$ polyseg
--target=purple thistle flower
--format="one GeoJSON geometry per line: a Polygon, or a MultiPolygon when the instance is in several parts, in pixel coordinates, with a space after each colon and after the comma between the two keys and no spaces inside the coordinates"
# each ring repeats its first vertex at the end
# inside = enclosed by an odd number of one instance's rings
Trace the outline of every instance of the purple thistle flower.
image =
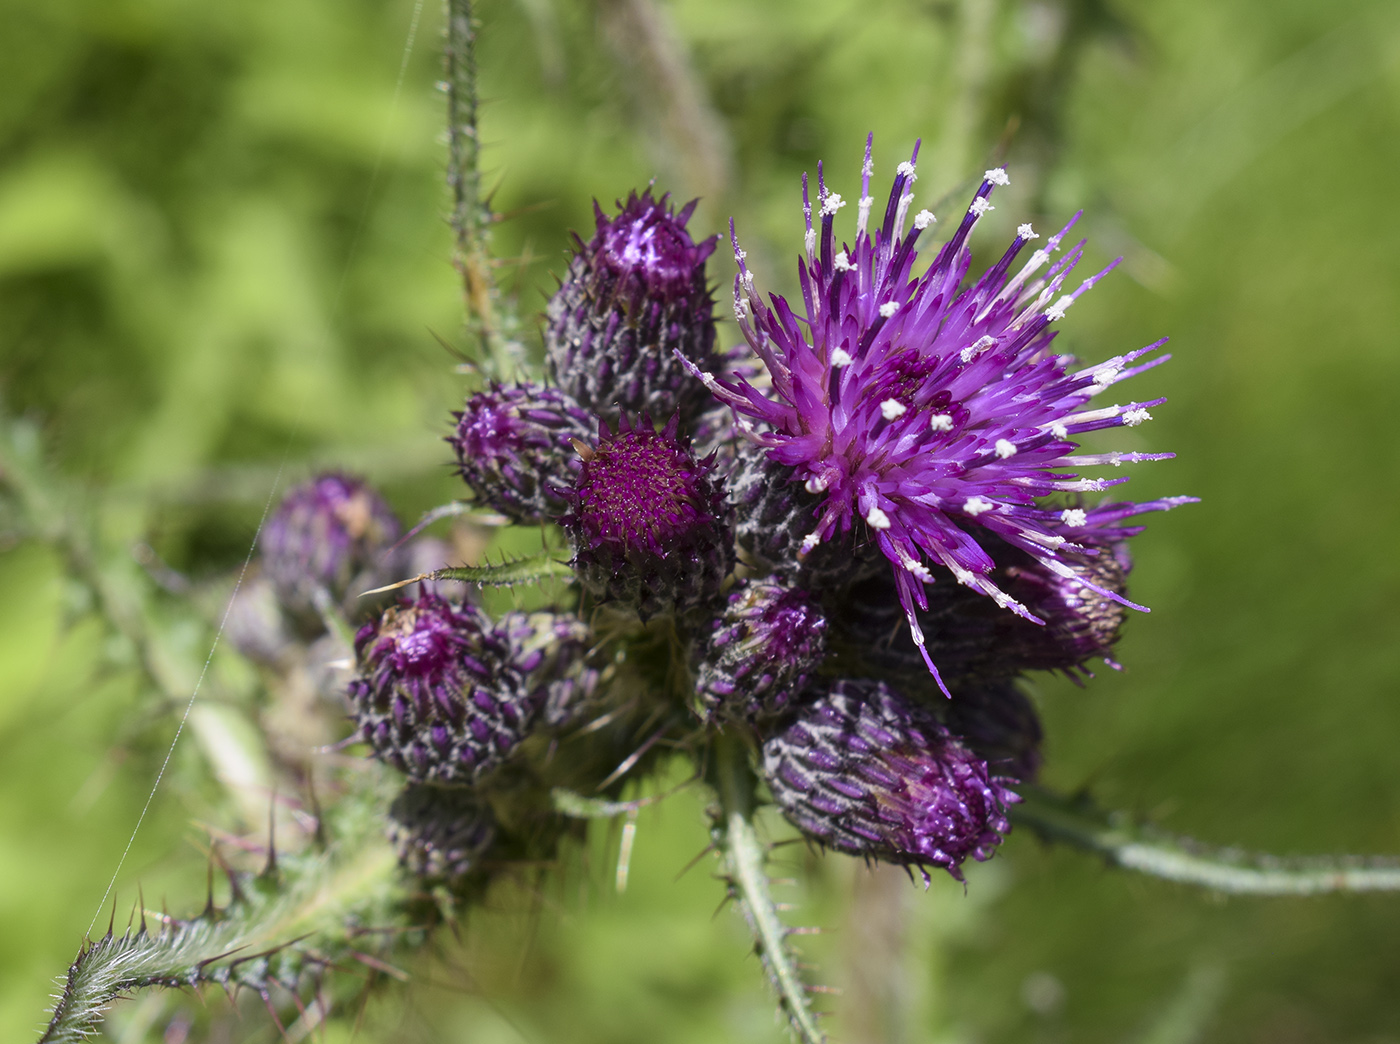
{"type": "Polygon", "coordinates": [[[743,581],[729,596],[725,613],[714,621],[714,630],[702,647],[697,674],[697,698],[702,716],[709,720],[721,715],[750,720],[775,717],[795,703],[807,681],[825,657],[827,622],[817,601],[807,592],[773,577],[766,580],[743,581]]]}
{"type": "Polygon", "coordinates": [[[967,527],[978,526],[1023,551],[1052,572],[1134,608],[1143,609],[1073,570],[1068,556],[1097,553],[1076,539],[1085,527],[1106,527],[1132,514],[1175,507],[1191,497],[1063,510],[1037,501],[1053,494],[1102,491],[1125,480],[1081,478],[1078,468],[1167,458],[1170,454],[1115,453],[1074,455],[1076,436],[1103,428],[1141,424],[1161,399],[1089,409],[1091,398],[1168,358],[1141,361],[1164,342],[1076,370],[1072,357],[1052,353],[1052,324],[1114,264],[1065,293],[1066,281],[1083,254],[1084,242],[1052,261],[1077,216],[1012,275],[1012,263],[1037,233],[1026,223],[1002,258],[968,286],[969,235],[1007,175],[1001,168],[990,170],[952,236],[922,275],[913,275],[916,239],[935,219],[921,210],[907,231],[917,153],[899,167],[882,221],[871,231],[871,138],[868,142],[853,245],[837,247],[832,224],[846,201],[826,188],[819,169],[816,228],[804,177],[805,257],[798,267],[804,313],[798,316],[783,297],[762,301],[730,225],[736,255],[735,311],[747,341],[768,368],[771,394],[740,377],[722,381],[690,365],[708,388],[754,426],[749,436],[820,500],[802,550],[843,538],[861,521],[894,569],[898,598],[929,670],[938,675],[916,617],[936,568],[1037,625],[1043,621],[988,578],[996,563],[967,527]]]}
{"type": "Polygon", "coordinates": [[[358,669],[348,688],[352,717],[376,756],[417,781],[444,784],[471,784],[492,773],[528,734],[538,711],[538,702],[528,690],[522,671],[513,661],[510,641],[491,626],[489,619],[472,605],[457,605],[430,591],[385,611],[379,621],[362,627],[354,640],[358,669]]]}
{"type": "Polygon", "coordinates": [[[477,501],[517,522],[530,524],[561,515],[567,506],[567,492],[579,468],[570,439],[590,436],[594,428],[591,415],[560,390],[531,383],[509,385],[495,385],[469,396],[461,413],[454,413],[455,429],[447,439],[455,451],[461,476],[475,494],[477,501]]]}
{"type": "Polygon", "coordinates": [[[827,693],[799,709],[793,723],[763,744],[763,770],[775,800],[788,819],[814,840],[843,852],[908,865],[941,867],[961,881],[960,865],[969,856],[980,861],[989,858],[1010,827],[1004,809],[1019,799],[984,762],[945,729],[933,714],[900,696],[883,682],[846,680],[835,682],[827,693]]]}
{"type": "Polygon", "coordinates": [[[674,415],[662,431],[655,431],[646,415],[635,428],[625,414],[615,434],[601,421],[597,446],[579,448],[583,461],[572,494],[571,511],[560,521],[574,542],[574,566],[584,584],[598,596],[631,604],[643,618],[659,612],[690,609],[715,596],[734,559],[723,490],[713,476],[713,459],[697,460],[677,434],[678,418],[674,415]]]}
{"type": "Polygon", "coordinates": [[[343,598],[358,581],[371,588],[381,572],[393,572],[394,564],[382,560],[400,533],[400,522],[383,498],[364,481],[330,472],[289,490],[261,533],[259,543],[264,571],[284,605],[294,613],[311,613],[318,591],[324,590],[335,600],[343,598]]]}
{"type": "Polygon", "coordinates": [[[615,217],[607,217],[595,202],[596,233],[587,244],[579,240],[568,274],[548,305],[545,335],[547,367],[552,378],[585,409],[614,420],[622,413],[649,412],[653,417],[680,413],[687,432],[711,398],[689,378],[680,359],[711,367],[715,334],[712,297],[706,284],[705,265],[716,244],[716,236],[696,244],[685,227],[695,207],[694,201],[674,214],[665,195],[656,200],[648,188],[640,196],[632,192],[615,217]]]}

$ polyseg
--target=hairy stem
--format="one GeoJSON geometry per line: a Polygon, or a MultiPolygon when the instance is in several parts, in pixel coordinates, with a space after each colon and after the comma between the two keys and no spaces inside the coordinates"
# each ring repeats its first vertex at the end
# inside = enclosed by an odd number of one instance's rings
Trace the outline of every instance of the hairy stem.
{"type": "Polygon", "coordinates": [[[1400,861],[1393,858],[1323,857],[1288,859],[1205,845],[1133,821],[1122,813],[1105,813],[1086,799],[1066,797],[1038,787],[1026,786],[1017,789],[1024,801],[1011,809],[1011,818],[1049,840],[1064,842],[1103,856],[1111,864],[1160,878],[1231,894],[1274,895],[1313,895],[1338,892],[1400,891],[1400,861]]]}
{"type": "Polygon", "coordinates": [[[453,206],[451,220],[456,242],[454,262],[463,279],[467,328],[480,345],[485,363],[497,379],[509,379],[523,368],[523,349],[514,335],[517,325],[496,284],[489,244],[494,215],[482,191],[479,136],[476,43],[477,24],[474,17],[472,0],[446,0],[447,28],[445,50],[449,149],[447,175],[453,206]]]}
{"type": "Polygon", "coordinates": [[[807,992],[785,940],[789,932],[778,916],[765,871],[766,846],[760,841],[753,826],[754,780],[742,741],[732,735],[720,735],[715,744],[712,781],[719,795],[720,813],[714,828],[716,846],[723,855],[729,880],[755,938],[756,946],[778,992],[780,1002],[802,1044],[820,1044],[825,1040],[807,1000],[807,992]]]}

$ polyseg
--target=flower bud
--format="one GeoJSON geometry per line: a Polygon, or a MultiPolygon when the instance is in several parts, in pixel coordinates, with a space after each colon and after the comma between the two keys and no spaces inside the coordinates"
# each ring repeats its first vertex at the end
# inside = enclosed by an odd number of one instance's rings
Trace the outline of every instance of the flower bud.
{"type": "Polygon", "coordinates": [[[658,433],[645,416],[635,428],[625,415],[616,434],[601,423],[597,445],[580,449],[583,460],[572,494],[570,512],[561,520],[575,547],[574,566],[584,584],[599,597],[632,605],[643,618],[672,609],[680,613],[716,595],[734,560],[724,494],[713,475],[712,460],[698,461],[677,434],[676,416],[658,433]]]}
{"type": "Polygon", "coordinates": [[[566,495],[579,468],[570,440],[589,437],[593,430],[591,416],[562,391],[541,385],[527,383],[494,386],[471,395],[456,418],[454,433],[447,438],[456,455],[461,476],[474,493],[477,502],[519,523],[531,524],[561,515],[567,506],[566,495]]]}
{"type": "Polygon", "coordinates": [[[960,866],[967,857],[987,860],[1010,827],[1004,808],[1018,799],[984,762],[945,729],[930,712],[903,698],[882,682],[846,680],[833,683],[828,692],[799,708],[790,726],[763,744],[763,770],[775,800],[789,820],[815,841],[850,854],[908,865],[941,867],[961,881],[960,866]]]}
{"type": "Polygon", "coordinates": [[[979,756],[987,761],[991,771],[1026,783],[1035,779],[1042,760],[1040,750],[1044,732],[1034,705],[1014,679],[992,679],[954,688],[950,701],[940,694],[929,702],[930,708],[939,713],[948,729],[979,756]]]}
{"type": "Polygon", "coordinates": [[[808,679],[825,657],[827,621],[813,596],[775,576],[761,581],[744,581],[729,595],[727,607],[702,648],[697,674],[698,709],[706,721],[725,716],[753,721],[779,715],[796,701],[808,679]]]}
{"type": "Polygon", "coordinates": [[[639,196],[632,192],[616,217],[607,217],[595,203],[595,236],[587,243],[580,242],[565,279],[549,303],[545,336],[547,365],[552,379],[581,405],[595,414],[616,420],[620,413],[648,412],[655,417],[679,413],[686,431],[711,398],[705,388],[684,369],[674,351],[706,369],[712,364],[715,333],[712,296],[706,283],[705,264],[716,243],[713,237],[696,245],[685,228],[695,203],[673,214],[664,195],[658,200],[647,190],[639,196]]]}
{"type": "Polygon", "coordinates": [[[514,665],[523,673],[533,700],[541,709],[541,723],[551,729],[566,725],[575,718],[596,692],[599,682],[599,671],[588,664],[586,657],[593,642],[593,635],[587,625],[572,613],[541,612],[509,612],[497,623],[497,631],[509,640],[514,665]]]}
{"type": "Polygon", "coordinates": [[[363,481],[330,472],[289,490],[261,533],[259,542],[265,576],[270,580],[283,604],[294,614],[314,613],[317,590],[324,590],[337,602],[358,589],[372,587],[395,568],[390,548],[400,535],[400,523],[384,499],[363,481]]]}
{"type": "Polygon", "coordinates": [[[358,671],[348,688],[353,716],[363,739],[371,745],[374,755],[421,783],[472,784],[494,772],[527,735],[539,709],[515,663],[509,642],[475,606],[453,604],[435,593],[425,592],[413,601],[405,601],[385,611],[378,622],[364,626],[355,637],[358,671]]]}

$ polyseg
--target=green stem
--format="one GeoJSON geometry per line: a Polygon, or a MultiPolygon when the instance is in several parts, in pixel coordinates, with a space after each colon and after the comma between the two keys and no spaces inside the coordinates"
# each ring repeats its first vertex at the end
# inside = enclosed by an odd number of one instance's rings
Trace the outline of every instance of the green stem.
{"type": "Polygon", "coordinates": [[[463,277],[467,327],[482,348],[484,359],[494,377],[505,381],[520,371],[523,361],[522,347],[514,336],[516,325],[513,314],[503,302],[495,280],[489,242],[494,217],[481,188],[476,46],[477,23],[474,18],[472,0],[446,0],[447,27],[445,53],[448,108],[448,183],[452,193],[452,224],[456,241],[454,263],[463,277]]]}
{"type": "Polygon", "coordinates": [[[720,735],[715,742],[712,782],[718,793],[721,812],[714,829],[715,842],[723,854],[729,879],[754,935],[758,952],[769,972],[782,1006],[802,1044],[821,1044],[826,1040],[808,1003],[806,989],[785,941],[789,931],[779,918],[764,868],[766,849],[753,827],[754,781],[743,742],[732,735],[720,735]]]}
{"type": "Polygon", "coordinates": [[[1035,786],[1017,788],[1024,801],[1011,809],[1011,818],[1048,840],[1061,841],[1101,855],[1113,865],[1169,880],[1231,894],[1264,895],[1315,895],[1336,892],[1400,891],[1400,860],[1341,857],[1287,859],[1207,846],[1137,823],[1120,813],[1107,814],[1085,799],[1069,798],[1035,786]]]}

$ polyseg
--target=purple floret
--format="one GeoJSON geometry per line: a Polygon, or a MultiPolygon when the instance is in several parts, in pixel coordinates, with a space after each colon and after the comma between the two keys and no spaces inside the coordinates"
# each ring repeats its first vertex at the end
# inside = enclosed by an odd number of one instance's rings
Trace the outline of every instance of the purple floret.
{"type": "Polygon", "coordinates": [[[1100,548],[1076,539],[1089,528],[1102,540],[1115,538],[1122,518],[1192,501],[1186,497],[1084,508],[1047,505],[1040,499],[1058,494],[1102,491],[1127,480],[1083,478],[1078,469],[1166,458],[1172,454],[1114,453],[1076,455],[1075,437],[1097,429],[1141,424],[1164,398],[1090,409],[1092,398],[1169,357],[1145,358],[1164,341],[1084,368],[1051,350],[1054,322],[1114,264],[1066,292],[1063,287],[1084,252],[1082,240],[1057,261],[1052,259],[1078,215],[1012,274],[1012,263],[1038,234],[1024,224],[1003,257],[970,284],[968,237],[1007,175],[1001,168],[989,171],[955,230],[923,275],[913,274],[918,236],[935,221],[926,209],[909,220],[917,154],[899,166],[882,220],[872,231],[869,140],[853,245],[836,246],[833,218],[847,203],[819,179],[816,226],[804,177],[805,255],[799,266],[801,314],[778,295],[764,303],[736,240],[735,312],[747,342],[767,367],[772,387],[758,388],[741,376],[720,380],[692,365],[691,370],[750,427],[749,437],[819,500],[802,550],[837,541],[849,544],[858,521],[894,569],[898,598],[929,669],[937,676],[915,610],[928,607],[924,585],[952,577],[1037,625],[1044,621],[988,578],[997,564],[968,528],[981,527],[1030,556],[1052,573],[1128,606],[1143,609],[1070,565],[1071,556],[1096,556],[1100,548]]]}

